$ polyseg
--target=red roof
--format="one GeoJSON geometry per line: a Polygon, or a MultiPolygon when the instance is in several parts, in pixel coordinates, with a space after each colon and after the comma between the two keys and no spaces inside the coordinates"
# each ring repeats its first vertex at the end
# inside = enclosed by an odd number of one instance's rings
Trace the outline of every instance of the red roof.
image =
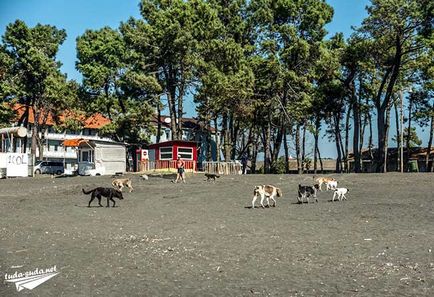
{"type": "MultiPolygon", "coordinates": [[[[60,123],[64,122],[67,118],[75,117],[75,119],[84,122],[84,128],[95,129],[99,129],[106,125],[111,123],[110,119],[106,118],[102,114],[98,113],[93,114],[89,117],[86,118],[84,115],[80,115],[74,114],[70,111],[66,111],[58,117],[60,123]]],[[[20,104],[15,104],[12,108],[17,114],[17,118],[21,118],[24,113],[25,113],[26,109],[26,105],[20,104]]],[[[56,123],[52,114],[53,113],[49,113],[47,118],[45,122],[46,125],[51,126],[55,125],[56,123]]],[[[34,115],[33,108],[30,107],[29,112],[29,120],[28,118],[29,123],[34,123],[34,115]]],[[[40,118],[38,123],[42,124],[44,119],[40,118]]]]}

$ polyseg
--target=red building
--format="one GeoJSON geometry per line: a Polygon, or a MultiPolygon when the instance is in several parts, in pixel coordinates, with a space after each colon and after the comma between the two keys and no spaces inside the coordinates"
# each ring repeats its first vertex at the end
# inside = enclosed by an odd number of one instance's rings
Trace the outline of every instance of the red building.
{"type": "Polygon", "coordinates": [[[138,166],[141,170],[176,169],[176,162],[178,155],[185,163],[185,169],[188,171],[197,171],[198,149],[198,143],[193,141],[174,140],[170,141],[162,142],[150,145],[147,149],[137,150],[138,159],[141,165],[142,166],[138,166]]]}

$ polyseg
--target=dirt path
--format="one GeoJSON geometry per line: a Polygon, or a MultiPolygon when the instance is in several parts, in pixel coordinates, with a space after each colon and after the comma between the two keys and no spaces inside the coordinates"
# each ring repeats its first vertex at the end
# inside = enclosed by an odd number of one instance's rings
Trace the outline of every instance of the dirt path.
{"type": "Polygon", "coordinates": [[[125,199],[117,202],[118,208],[86,208],[89,198],[81,193],[81,189],[97,186],[110,186],[110,177],[41,178],[0,180],[0,271],[2,275],[56,266],[58,275],[32,290],[17,292],[13,283],[0,282],[0,296],[356,296],[434,296],[434,174],[351,175],[334,175],[342,186],[349,188],[348,201],[330,203],[332,192],[319,193],[319,203],[296,204],[297,183],[312,183],[312,176],[282,175],[226,176],[219,179],[215,184],[206,182],[201,175],[188,178],[188,184],[173,184],[166,178],[150,178],[147,182],[133,176],[134,193],[125,193],[125,199]],[[253,185],[271,183],[282,188],[284,197],[277,201],[277,207],[268,209],[250,209],[253,185]]]}

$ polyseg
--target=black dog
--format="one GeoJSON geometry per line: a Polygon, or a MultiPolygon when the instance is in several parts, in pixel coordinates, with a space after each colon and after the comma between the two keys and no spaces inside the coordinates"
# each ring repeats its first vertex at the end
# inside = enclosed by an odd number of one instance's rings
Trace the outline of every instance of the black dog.
{"type": "Polygon", "coordinates": [[[88,194],[92,193],[91,198],[88,205],[89,208],[91,203],[95,198],[95,196],[98,200],[98,203],[100,207],[102,207],[101,202],[101,196],[107,197],[107,206],[105,207],[109,207],[109,201],[110,199],[113,203],[113,207],[115,207],[115,200],[113,200],[114,196],[116,198],[123,199],[123,196],[121,191],[111,188],[98,187],[92,190],[86,191],[83,188],[82,190],[84,194],[88,194]]]}
{"type": "Polygon", "coordinates": [[[318,189],[319,189],[319,185],[317,184],[316,184],[313,186],[303,186],[299,184],[298,189],[298,198],[297,198],[299,203],[303,203],[303,199],[305,198],[309,204],[309,197],[311,197],[311,196],[316,199],[315,200],[317,203],[318,201],[316,194],[318,189]]]}
{"type": "Polygon", "coordinates": [[[207,177],[207,178],[206,182],[207,181],[213,180],[215,182],[217,177],[218,178],[221,176],[217,174],[207,173],[205,173],[205,177],[207,177]]]}

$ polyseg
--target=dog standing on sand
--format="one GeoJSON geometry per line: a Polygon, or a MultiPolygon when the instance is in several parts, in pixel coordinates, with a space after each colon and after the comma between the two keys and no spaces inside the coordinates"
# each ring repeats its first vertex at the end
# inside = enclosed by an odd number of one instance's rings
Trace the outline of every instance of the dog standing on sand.
{"type": "Polygon", "coordinates": [[[211,173],[206,173],[204,174],[207,179],[205,180],[207,181],[211,181],[211,179],[214,183],[216,180],[216,179],[220,177],[220,175],[211,173]]]}
{"type": "Polygon", "coordinates": [[[345,188],[336,188],[333,195],[332,202],[335,201],[335,197],[337,196],[338,200],[341,201],[344,199],[347,200],[345,194],[349,193],[349,189],[345,188]]]}
{"type": "Polygon", "coordinates": [[[267,199],[267,206],[270,206],[269,201],[270,199],[274,201],[273,206],[274,208],[276,206],[276,202],[275,197],[282,197],[282,193],[281,189],[276,187],[272,185],[261,185],[259,186],[255,186],[253,194],[254,194],[252,202],[252,209],[256,208],[255,207],[254,205],[257,198],[261,196],[261,201],[260,201],[262,208],[265,208],[263,201],[266,197],[267,199]]]}
{"type": "Polygon", "coordinates": [[[298,186],[298,198],[297,196],[298,203],[303,203],[303,201],[305,198],[308,204],[309,202],[309,197],[310,197],[314,198],[316,202],[318,202],[317,195],[316,196],[318,188],[319,190],[319,186],[320,185],[316,184],[313,186],[302,186],[300,183],[298,186]]]}
{"type": "Polygon", "coordinates": [[[132,182],[129,178],[125,178],[123,179],[114,179],[112,182],[112,186],[122,192],[123,187],[125,186],[129,188],[129,192],[131,192],[133,191],[132,182]]]}
{"type": "Polygon", "coordinates": [[[110,207],[109,203],[110,199],[113,203],[113,207],[115,207],[115,200],[113,200],[113,198],[117,198],[121,200],[123,199],[123,195],[121,191],[111,188],[97,187],[97,188],[87,191],[86,192],[83,188],[82,190],[84,194],[92,194],[88,206],[89,208],[91,203],[96,197],[98,199],[98,203],[100,207],[104,207],[101,204],[101,200],[102,196],[107,198],[107,206],[105,207],[110,207]]]}
{"type": "MultiPolygon", "coordinates": [[[[316,184],[318,184],[320,192],[321,190],[322,192],[322,184],[326,184],[326,185],[330,182],[337,182],[336,179],[327,177],[320,177],[315,179],[315,175],[313,178],[314,178],[316,184]]],[[[328,188],[327,189],[328,191],[328,188]]]]}

